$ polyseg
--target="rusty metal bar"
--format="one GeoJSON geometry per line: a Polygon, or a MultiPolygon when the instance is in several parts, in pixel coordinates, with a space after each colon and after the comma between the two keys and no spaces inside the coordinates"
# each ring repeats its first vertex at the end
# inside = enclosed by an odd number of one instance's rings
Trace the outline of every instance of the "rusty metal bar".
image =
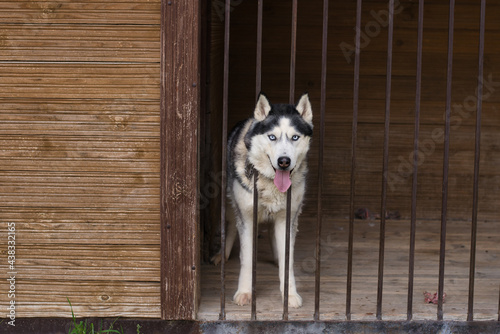
{"type": "Polygon", "coordinates": [[[392,80],[392,59],[393,27],[394,5],[394,0],[389,0],[389,14],[388,37],[387,55],[386,76],[385,118],[384,129],[383,167],[382,172],[382,186],[380,222],[379,253],[378,281],[377,294],[377,307],[376,316],[378,320],[382,319],[383,278],[384,268],[385,246],[385,224],[387,193],[387,183],[389,152],[389,137],[390,115],[391,88],[392,80]]]}
{"type": "MultiPolygon", "coordinates": [[[[253,199],[254,203],[253,212],[253,236],[252,259],[252,291],[251,314],[251,320],[256,320],[256,272],[257,256],[258,222],[258,191],[257,186],[258,176],[258,172],[254,167],[253,171],[254,175],[254,188],[253,199]]],[[[256,100],[261,92],[262,64],[262,26],[263,0],[258,0],[257,7],[258,12],[257,17],[257,33],[256,68],[256,100]]]]}
{"type": "Polygon", "coordinates": [[[263,0],[258,0],[257,5],[257,39],[256,62],[256,100],[261,91],[262,73],[262,36],[263,14],[263,0]]]}
{"type": "Polygon", "coordinates": [[[293,0],[292,5],[292,20],[291,43],[291,47],[290,70],[290,79],[289,102],[290,104],[294,104],[295,100],[295,79],[296,57],[296,46],[297,24],[298,0],[293,0]]]}
{"type": "Polygon", "coordinates": [[[225,19],[224,42],[224,55],[223,78],[223,109],[222,132],[222,162],[221,193],[221,282],[220,309],[219,320],[226,320],[225,301],[225,258],[226,236],[225,222],[226,212],[226,201],[227,167],[227,143],[228,103],[228,90],[229,68],[229,50],[230,28],[230,0],[226,0],[225,5],[225,19]]]}
{"type": "Polygon", "coordinates": [[[286,230],[285,247],[285,251],[284,286],[284,295],[283,316],[283,320],[288,320],[288,311],[289,289],[289,281],[290,259],[290,241],[291,219],[291,200],[292,186],[290,186],[287,192],[286,218],[286,230]]]}
{"type": "Polygon", "coordinates": [[[485,0],[481,0],[480,21],[479,53],[478,60],[478,73],[477,96],[476,126],[475,139],[474,175],[472,214],[471,235],[470,263],[469,278],[469,287],[468,306],[467,321],[473,321],[475,272],[476,256],[477,223],[478,205],[478,194],[480,151],[481,125],[483,86],[484,52],[485,15],[485,0]]]}
{"type": "Polygon", "coordinates": [[[258,190],[257,186],[258,178],[258,172],[254,167],[253,172],[254,176],[253,193],[253,228],[252,265],[252,287],[251,316],[251,320],[256,320],[256,275],[257,253],[258,225],[258,190]]]}
{"type": "MultiPolygon", "coordinates": [[[[285,248],[284,283],[283,317],[283,320],[288,320],[289,279],[290,261],[290,251],[291,215],[291,197],[292,187],[290,187],[287,192],[286,224],[285,248]]],[[[292,5],[292,22],[291,45],[290,75],[289,103],[294,105],[295,85],[296,50],[297,20],[297,10],[298,4],[297,0],[293,0],[292,5]]]]}
{"type": "Polygon", "coordinates": [[[323,178],[323,166],[325,122],[326,94],[327,57],[328,21],[328,0],[323,0],[323,15],[322,48],[322,65],[321,80],[320,125],[319,145],[318,168],[318,183],[317,206],[317,223],[316,246],[316,257],[315,280],[315,300],[314,317],[315,321],[320,321],[320,273],[321,251],[322,210],[322,200],[323,178]]]}
{"type": "Polygon", "coordinates": [[[441,232],[440,242],[439,271],[438,294],[437,318],[439,321],[443,320],[443,304],[444,280],[446,237],[447,210],[448,194],[449,151],[450,128],[451,106],[451,98],[453,58],[454,14],[455,0],[450,0],[449,13],[448,49],[447,72],[446,100],[445,113],[445,137],[444,146],[443,169],[442,196],[441,232]]]}
{"type": "Polygon", "coordinates": [[[346,319],[350,321],[351,317],[352,289],[352,273],[353,253],[354,221],[354,209],[355,187],[356,161],[357,131],[359,100],[359,81],[360,59],[360,44],[361,22],[361,14],[362,0],[357,0],[356,23],[355,48],[354,78],[353,99],[353,110],[352,133],[351,162],[350,196],[349,217],[348,257],[347,279],[346,302],[346,319]]]}
{"type": "Polygon", "coordinates": [[[417,62],[416,85],[415,110],[414,133],[413,167],[412,176],[411,216],[410,238],[409,257],[408,291],[407,306],[407,319],[408,321],[412,320],[413,314],[413,302],[414,280],[415,254],[416,224],[416,211],[418,176],[418,157],[419,143],[420,121],[421,93],[422,71],[423,28],[424,6],[424,0],[419,0],[418,21],[417,48],[417,62]]]}

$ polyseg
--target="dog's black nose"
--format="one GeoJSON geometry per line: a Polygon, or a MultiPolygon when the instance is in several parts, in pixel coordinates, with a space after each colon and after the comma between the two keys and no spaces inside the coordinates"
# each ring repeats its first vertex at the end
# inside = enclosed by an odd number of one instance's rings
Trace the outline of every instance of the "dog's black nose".
{"type": "Polygon", "coordinates": [[[278,164],[280,168],[285,169],[289,167],[291,162],[290,158],[286,157],[279,157],[278,160],[278,164]]]}

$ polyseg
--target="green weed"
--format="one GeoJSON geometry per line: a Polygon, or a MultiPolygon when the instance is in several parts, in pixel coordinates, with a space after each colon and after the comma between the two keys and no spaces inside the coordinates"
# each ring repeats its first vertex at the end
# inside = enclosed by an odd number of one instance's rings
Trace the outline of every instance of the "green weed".
{"type": "MultiPolygon", "coordinates": [[[[70,306],[73,321],[72,326],[69,331],[69,334],[105,334],[114,333],[123,334],[123,330],[122,327],[120,331],[113,329],[113,327],[118,318],[114,320],[112,324],[110,325],[109,329],[102,329],[103,325],[101,320],[98,328],[92,323],[88,323],[88,320],[77,322],[73,310],[70,300],[67,298],[68,302],[70,306]]],[[[138,324],[137,333],[139,334],[140,327],[138,324]]]]}

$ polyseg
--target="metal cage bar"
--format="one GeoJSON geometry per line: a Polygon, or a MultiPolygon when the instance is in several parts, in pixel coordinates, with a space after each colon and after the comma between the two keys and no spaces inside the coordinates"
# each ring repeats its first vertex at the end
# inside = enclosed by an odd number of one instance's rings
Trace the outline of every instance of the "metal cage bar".
{"type": "Polygon", "coordinates": [[[361,24],[361,14],[362,0],[357,0],[356,19],[355,52],[354,75],[353,102],[352,140],[351,147],[351,168],[350,191],[349,220],[348,253],[347,283],[346,292],[346,319],[351,321],[352,286],[352,273],[353,251],[354,227],[354,209],[355,187],[356,161],[357,131],[359,100],[359,83],[360,61],[360,46],[361,24]]]}
{"type": "Polygon", "coordinates": [[[453,59],[454,14],[455,0],[450,0],[449,11],[448,51],[447,68],[446,100],[445,113],[445,134],[444,145],[443,168],[442,197],[441,227],[440,236],[439,269],[437,320],[443,320],[443,304],[444,282],[446,236],[447,214],[448,190],[449,156],[450,127],[451,109],[451,98],[453,59]]]}
{"type": "Polygon", "coordinates": [[[289,288],[289,280],[290,258],[290,240],[291,218],[291,200],[292,188],[291,185],[287,192],[286,215],[286,227],[285,250],[284,287],[283,317],[281,318],[287,322],[289,316],[288,312],[289,288]]]}
{"type": "Polygon", "coordinates": [[[289,100],[289,104],[294,104],[295,100],[295,80],[296,58],[296,51],[297,29],[298,3],[298,0],[293,0],[292,5],[292,16],[291,39],[291,43],[290,66],[290,79],[289,100]]]}
{"type": "MultiPolygon", "coordinates": [[[[437,321],[443,320],[443,302],[446,247],[448,189],[451,118],[454,26],[455,0],[449,0],[448,42],[443,165],[438,290],[437,321]]],[[[413,304],[415,265],[415,253],[419,149],[420,113],[421,109],[424,0],[419,0],[416,66],[416,82],[413,147],[413,161],[411,195],[411,208],[407,308],[407,322],[413,319],[413,304]]],[[[317,215],[314,286],[314,321],[320,321],[321,273],[321,233],[323,224],[322,201],[324,174],[323,169],[325,130],[327,64],[328,60],[328,16],[329,0],[323,0],[321,68],[321,86],[319,132],[317,215]]],[[[360,83],[360,69],[362,0],[356,0],[356,36],[355,34],[353,105],[351,143],[351,176],[350,183],[346,307],[346,318],[349,322],[352,317],[352,289],[353,273],[355,192],[357,163],[357,141],[360,83]]],[[[382,179],[377,297],[376,308],[376,318],[381,321],[382,315],[384,275],[386,214],[389,156],[389,141],[391,98],[394,19],[394,0],[389,0],[385,109],[382,179]]],[[[486,0],[481,0],[478,70],[474,169],[468,304],[467,321],[474,321],[474,294],[476,254],[481,126],[484,64],[486,0]]],[[[221,271],[220,320],[226,320],[225,297],[225,266],[226,228],[225,224],[226,208],[228,113],[229,58],[231,0],[225,0],[224,46],[222,131],[221,230],[221,271]]],[[[291,231],[292,227],[291,206],[292,187],[287,192],[285,242],[283,320],[289,320],[288,306],[291,263],[291,231]]],[[[258,172],[254,169],[254,185],[252,281],[251,320],[256,320],[256,278],[258,222],[258,172]]],[[[292,0],[292,10],[289,103],[294,104],[295,96],[298,0],[292,0]]],[[[263,0],[257,0],[256,97],[260,93],[262,80],[262,54],[263,0]]],[[[498,319],[500,322],[500,295],[498,305],[498,319]]]]}
{"type": "Polygon", "coordinates": [[[224,40],[224,54],[223,77],[223,104],[222,137],[222,153],[221,202],[221,286],[220,311],[219,320],[226,320],[225,301],[225,259],[226,237],[225,221],[226,213],[226,204],[227,164],[227,143],[228,103],[229,61],[229,50],[230,28],[230,0],[226,0],[225,5],[225,17],[224,40]]]}
{"type": "Polygon", "coordinates": [[[222,95],[222,168],[221,191],[221,221],[220,225],[221,245],[221,257],[220,268],[221,282],[220,305],[220,309],[219,320],[226,320],[226,208],[226,204],[227,164],[227,136],[229,85],[229,42],[231,7],[231,0],[226,0],[225,9],[224,34],[224,67],[222,95]]]}
{"type": "Polygon", "coordinates": [[[257,5],[257,28],[256,63],[256,100],[261,91],[262,79],[262,37],[263,15],[263,0],[258,0],[257,5]]]}
{"type": "Polygon", "coordinates": [[[385,113],[384,134],[383,162],[382,177],[382,186],[380,222],[379,255],[378,277],[377,296],[377,305],[376,316],[378,320],[382,319],[383,280],[384,268],[385,246],[385,223],[387,195],[389,148],[389,137],[390,115],[391,90],[392,78],[392,55],[394,8],[394,0],[389,0],[389,14],[388,35],[387,56],[386,79],[385,113]]]}
{"type": "MultiPolygon", "coordinates": [[[[286,222],[285,251],[284,280],[284,285],[283,316],[283,320],[288,320],[288,310],[289,288],[290,255],[290,245],[291,223],[291,199],[292,187],[290,187],[287,192],[286,222]]],[[[295,85],[296,52],[297,22],[298,4],[298,0],[293,0],[292,7],[292,22],[291,45],[290,70],[290,80],[289,103],[294,105],[295,85]]]]}
{"type": "Polygon", "coordinates": [[[471,237],[470,262],[469,279],[469,287],[468,306],[467,321],[472,321],[474,316],[473,312],[474,308],[474,292],[475,274],[476,252],[477,226],[478,202],[478,194],[480,151],[481,125],[482,107],[483,85],[484,51],[485,17],[485,0],[481,0],[480,19],[480,27],[478,65],[477,101],[475,140],[474,173],[473,195],[472,212],[471,237]]]}
{"type": "MultiPolygon", "coordinates": [[[[252,259],[252,290],[251,313],[251,320],[257,320],[256,315],[256,274],[257,252],[258,226],[258,191],[257,186],[258,176],[258,172],[254,167],[253,171],[254,179],[254,189],[253,198],[254,202],[253,221],[253,236],[252,259]]],[[[257,7],[257,34],[256,57],[256,100],[261,92],[262,74],[262,34],[263,0],[258,0],[257,7]]]]}
{"type": "Polygon", "coordinates": [[[421,95],[422,71],[423,28],[424,8],[424,0],[419,0],[417,46],[417,59],[416,82],[415,107],[414,136],[413,162],[412,179],[411,209],[410,228],[409,262],[408,285],[407,310],[407,320],[410,321],[413,317],[413,302],[414,280],[415,254],[416,224],[417,196],[418,175],[419,143],[420,121],[421,95]]]}
{"type": "Polygon", "coordinates": [[[252,297],[251,304],[251,320],[256,320],[256,274],[257,252],[258,218],[258,189],[257,185],[258,179],[258,172],[254,167],[253,172],[254,176],[253,191],[253,216],[252,251],[252,282],[251,293],[252,297]]]}
{"type": "Polygon", "coordinates": [[[326,96],[327,57],[328,52],[327,48],[328,44],[328,9],[329,1],[325,0],[323,2],[323,15],[322,38],[322,65],[321,80],[320,113],[320,127],[319,142],[318,165],[318,185],[317,208],[317,222],[316,245],[315,291],[314,318],[317,322],[320,318],[320,283],[321,241],[322,219],[322,202],[323,176],[323,165],[325,122],[326,96]]]}

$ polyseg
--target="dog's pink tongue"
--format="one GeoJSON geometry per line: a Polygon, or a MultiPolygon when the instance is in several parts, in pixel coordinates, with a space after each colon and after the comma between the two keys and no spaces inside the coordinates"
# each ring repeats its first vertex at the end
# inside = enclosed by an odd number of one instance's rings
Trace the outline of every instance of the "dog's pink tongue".
{"type": "Polygon", "coordinates": [[[282,193],[286,192],[291,185],[290,175],[290,171],[288,171],[276,170],[274,181],[274,183],[278,189],[282,193]]]}

